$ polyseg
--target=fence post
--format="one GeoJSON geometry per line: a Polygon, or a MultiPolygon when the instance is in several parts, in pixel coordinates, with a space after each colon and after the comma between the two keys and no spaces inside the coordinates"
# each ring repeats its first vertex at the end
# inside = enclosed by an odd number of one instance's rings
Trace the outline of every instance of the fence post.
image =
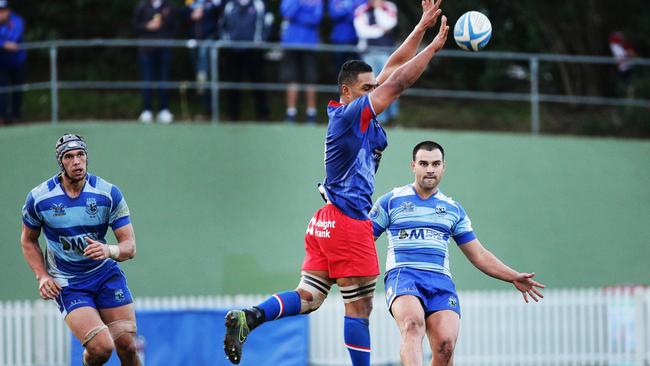
{"type": "Polygon", "coordinates": [[[210,50],[211,84],[211,101],[212,123],[215,124],[219,122],[219,84],[218,86],[219,78],[218,72],[219,54],[219,46],[215,41],[211,46],[210,50]]]}
{"type": "Polygon", "coordinates": [[[56,125],[58,121],[58,86],[57,63],[57,48],[55,45],[51,45],[49,50],[50,60],[50,68],[51,78],[50,82],[51,102],[51,124],[56,125]]]}
{"type": "Polygon", "coordinates": [[[536,57],[532,57],[529,59],[530,65],[530,83],[531,91],[530,89],[531,111],[531,132],[534,134],[539,134],[540,130],[539,111],[539,59],[536,57]]]}

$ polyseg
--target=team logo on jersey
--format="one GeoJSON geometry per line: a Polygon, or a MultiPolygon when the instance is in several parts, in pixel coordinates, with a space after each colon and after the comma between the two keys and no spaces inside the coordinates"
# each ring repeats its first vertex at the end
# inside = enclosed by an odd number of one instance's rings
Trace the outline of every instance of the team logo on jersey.
{"type": "Polygon", "coordinates": [[[66,215],[65,208],[65,206],[61,203],[62,204],[58,204],[54,203],[51,208],[54,213],[52,214],[55,216],[62,216],[66,215]]]}
{"type": "Polygon", "coordinates": [[[124,293],[122,289],[116,289],[114,293],[115,300],[119,302],[123,302],[125,299],[124,293]]]}
{"type": "Polygon", "coordinates": [[[411,202],[405,202],[401,204],[401,208],[406,212],[413,212],[415,209],[415,204],[411,202]]]}
{"type": "Polygon", "coordinates": [[[443,204],[438,204],[435,208],[435,213],[442,216],[446,214],[446,206],[442,205],[443,204]]]}
{"type": "Polygon", "coordinates": [[[401,229],[399,232],[398,239],[406,239],[409,235],[408,231],[404,229],[401,229]]]}
{"type": "Polygon", "coordinates": [[[450,296],[448,302],[449,306],[454,307],[456,307],[458,303],[457,299],[453,296],[450,296]]]}
{"type": "Polygon", "coordinates": [[[86,201],[86,213],[91,216],[91,217],[96,215],[98,210],[97,207],[96,199],[94,198],[88,198],[86,201]]]}

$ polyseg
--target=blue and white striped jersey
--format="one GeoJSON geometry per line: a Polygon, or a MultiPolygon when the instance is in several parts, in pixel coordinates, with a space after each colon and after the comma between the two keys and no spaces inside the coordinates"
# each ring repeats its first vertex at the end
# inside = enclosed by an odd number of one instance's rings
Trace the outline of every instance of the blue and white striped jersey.
{"type": "Polygon", "coordinates": [[[411,184],[393,190],[377,200],[369,215],[373,223],[373,233],[377,238],[386,230],[388,238],[388,251],[386,265],[386,271],[399,267],[406,267],[437,272],[450,276],[448,247],[449,239],[453,238],[458,245],[464,244],[476,238],[471,226],[471,222],[461,205],[439,191],[427,199],[422,201],[411,184]]]}
{"type": "Polygon", "coordinates": [[[85,185],[80,195],[75,198],[70,198],[63,189],[58,176],[49,179],[32,190],[28,195],[22,211],[23,224],[34,230],[42,230],[47,241],[46,260],[48,273],[62,286],[67,286],[70,282],[77,283],[98,275],[118,264],[110,258],[101,261],[90,259],[82,254],[87,244],[84,238],[88,237],[106,243],[105,236],[109,226],[115,230],[130,223],[129,209],[120,191],[117,187],[97,176],[87,174],[85,185]]]}

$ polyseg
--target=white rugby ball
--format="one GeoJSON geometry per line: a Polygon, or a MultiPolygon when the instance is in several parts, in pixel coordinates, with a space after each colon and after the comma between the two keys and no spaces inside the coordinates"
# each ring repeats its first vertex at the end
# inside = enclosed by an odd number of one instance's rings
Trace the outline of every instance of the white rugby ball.
{"type": "Polygon", "coordinates": [[[469,11],[462,15],[457,21],[454,27],[454,39],[459,47],[465,50],[478,51],[486,46],[491,37],[492,31],[492,27],[488,18],[482,13],[475,11],[469,11]]]}

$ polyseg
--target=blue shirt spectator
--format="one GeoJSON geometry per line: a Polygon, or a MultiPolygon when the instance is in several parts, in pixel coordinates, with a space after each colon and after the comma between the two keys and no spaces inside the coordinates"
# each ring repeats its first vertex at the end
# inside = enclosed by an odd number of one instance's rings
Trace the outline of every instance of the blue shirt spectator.
{"type": "Polygon", "coordinates": [[[16,13],[9,9],[7,0],[2,0],[0,4],[0,65],[4,67],[22,67],[26,59],[26,51],[19,49],[18,45],[23,42],[24,23],[23,18],[16,13]]]}
{"type": "MultiPolygon", "coordinates": [[[[22,18],[10,9],[7,0],[0,0],[0,88],[13,87],[18,87],[24,83],[24,66],[26,59],[26,52],[19,47],[23,40],[24,23],[22,18]]],[[[7,124],[18,121],[22,118],[22,91],[15,88],[14,90],[5,92],[0,91],[0,125],[7,124]],[[7,103],[9,98],[12,103],[7,103]]]]}
{"type": "Polygon", "coordinates": [[[322,0],[282,0],[280,8],[280,12],[285,22],[283,25],[283,30],[281,38],[282,43],[293,44],[319,44],[319,26],[321,22],[323,13],[323,7],[322,0]]]}
{"type": "Polygon", "coordinates": [[[356,8],[367,2],[364,0],[330,0],[328,6],[329,17],[332,21],[332,28],[330,38],[331,43],[336,44],[356,44],[358,40],[357,34],[353,24],[354,18],[354,13],[356,8]]]}

